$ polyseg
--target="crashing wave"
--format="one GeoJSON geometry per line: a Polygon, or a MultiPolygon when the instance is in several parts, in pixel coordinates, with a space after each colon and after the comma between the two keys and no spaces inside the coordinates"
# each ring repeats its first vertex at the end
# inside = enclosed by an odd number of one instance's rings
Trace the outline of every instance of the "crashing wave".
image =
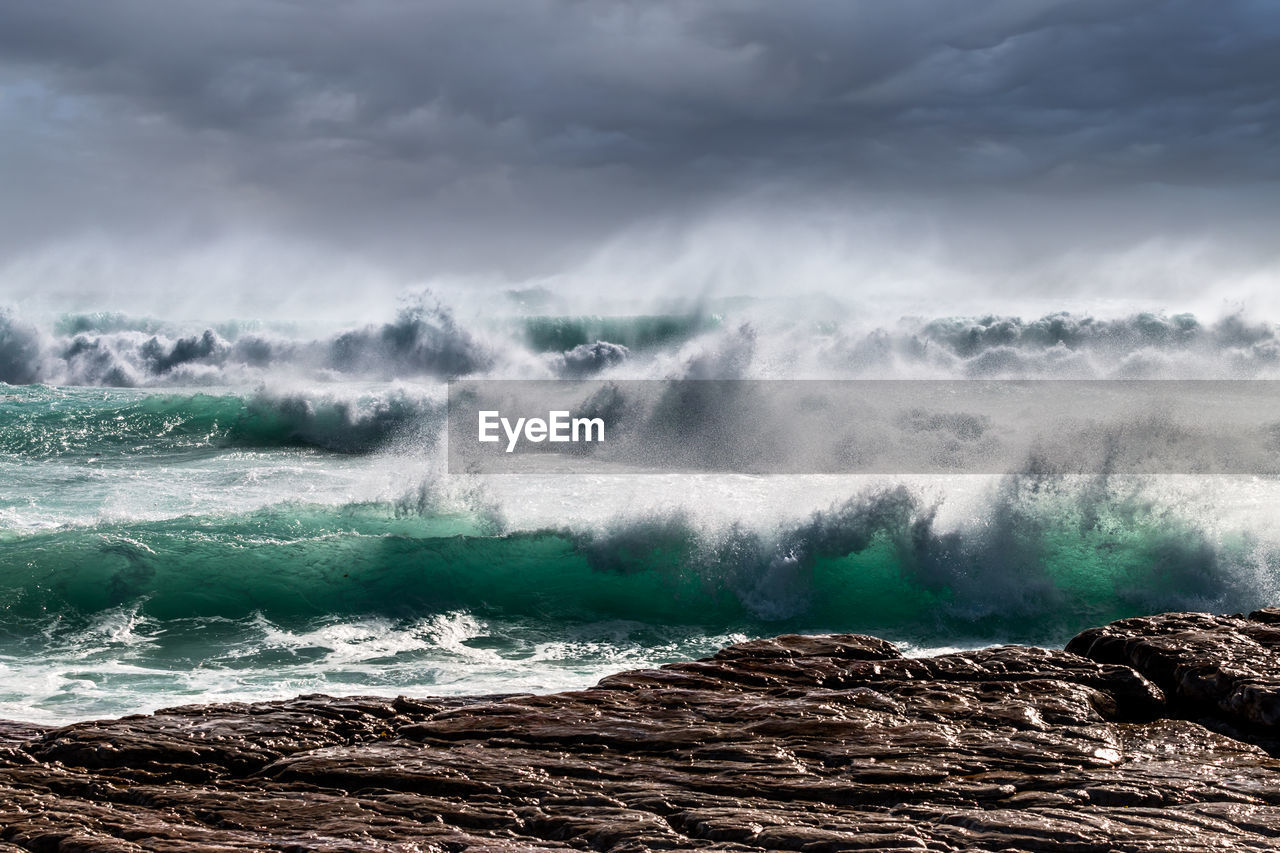
{"type": "Polygon", "coordinates": [[[261,390],[246,396],[205,394],[90,397],[63,389],[35,386],[7,396],[0,404],[0,454],[29,459],[94,457],[117,452],[130,458],[240,448],[308,447],[343,453],[368,453],[408,439],[423,447],[436,442],[444,423],[443,403],[436,396],[400,387],[378,393],[272,393],[261,390]]]}
{"type": "Polygon", "coordinates": [[[1051,641],[1097,621],[1159,610],[1250,608],[1274,594],[1276,554],[1247,539],[1215,536],[1128,484],[1104,479],[1065,481],[1024,474],[1006,479],[977,522],[945,530],[937,523],[937,507],[903,486],[874,489],[801,521],[766,529],[697,525],[681,513],[628,519],[600,527],[495,532],[492,520],[429,509],[425,515],[405,516],[406,508],[368,505],[329,508],[288,505],[243,516],[202,519],[194,541],[191,518],[35,533],[6,543],[12,559],[38,568],[1,580],[9,618],[88,614],[135,603],[148,617],[242,617],[258,612],[279,623],[356,613],[397,618],[458,611],[489,617],[546,619],[565,624],[614,619],[725,630],[879,631],[915,638],[991,637],[1051,641]]]}
{"type": "Polygon", "coordinates": [[[417,304],[403,309],[392,322],[348,330],[327,339],[294,339],[257,333],[239,335],[237,329],[225,328],[235,336],[234,341],[212,327],[191,335],[156,329],[152,322],[135,322],[125,318],[78,315],[58,323],[49,335],[7,313],[0,315],[0,381],[15,385],[37,383],[89,386],[137,387],[154,385],[211,384],[241,381],[274,370],[382,379],[423,377],[441,379],[487,371],[496,361],[489,346],[460,325],[445,306],[417,304]]]}
{"type": "Polygon", "coordinates": [[[1280,327],[1234,315],[1209,323],[1188,314],[1138,314],[1114,320],[1062,312],[1031,319],[1003,316],[907,318],[888,325],[868,324],[857,316],[806,321],[747,310],[735,320],[718,316],[528,317],[515,321],[465,323],[445,305],[420,301],[405,307],[392,321],[347,329],[325,337],[307,337],[255,324],[228,323],[206,328],[172,328],[156,321],[111,314],[65,316],[46,331],[10,312],[0,313],[0,383],[125,387],[252,384],[279,374],[319,380],[451,379],[461,377],[516,378],[691,378],[1274,378],[1280,375],[1280,327]]]}

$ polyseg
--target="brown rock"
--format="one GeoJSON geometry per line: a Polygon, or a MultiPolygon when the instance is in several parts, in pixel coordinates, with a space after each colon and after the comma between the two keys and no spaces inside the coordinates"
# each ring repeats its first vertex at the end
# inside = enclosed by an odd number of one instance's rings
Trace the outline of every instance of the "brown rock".
{"type": "Polygon", "coordinates": [[[1098,661],[1128,665],[1144,674],[1164,690],[1176,712],[1196,716],[1220,716],[1224,723],[1256,728],[1262,736],[1276,731],[1280,718],[1280,610],[1262,610],[1247,617],[1186,613],[1128,619],[1083,632],[1069,643],[1067,649],[1098,661]]]}
{"type": "Polygon", "coordinates": [[[1004,647],[924,659],[906,659],[883,640],[851,635],[777,638],[734,645],[707,660],[612,676],[593,689],[555,695],[410,700],[302,698],[285,702],[196,706],[51,730],[0,724],[0,850],[76,851],[207,850],[448,851],[713,849],[746,851],[959,850],[1142,851],[1272,850],[1280,846],[1280,765],[1260,745],[1273,725],[1280,612],[1251,618],[1179,614],[1120,622],[1082,634],[1065,651],[1004,647]]]}

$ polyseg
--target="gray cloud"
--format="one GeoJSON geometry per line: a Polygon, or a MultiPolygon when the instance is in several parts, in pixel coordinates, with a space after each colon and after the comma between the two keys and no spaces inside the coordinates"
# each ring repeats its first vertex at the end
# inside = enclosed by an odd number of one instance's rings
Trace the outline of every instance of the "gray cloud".
{"type": "MultiPolygon", "coordinates": [[[[119,0],[108,7],[82,0],[0,3],[0,180],[13,189],[0,202],[0,249],[8,256],[88,230],[183,244],[249,228],[347,248],[412,269],[500,270],[515,276],[553,270],[596,241],[638,222],[690,217],[745,194],[903,199],[1120,197],[1171,187],[1216,217],[1256,221],[1280,174],[1280,9],[1263,0],[986,0],[963,4],[944,0],[656,3],[647,2],[330,0],[119,0]]],[[[1021,219],[1006,199],[993,229],[1021,219]]],[[[1163,224],[1170,206],[1162,200],[1148,209],[1163,224]]],[[[1090,212],[1075,225],[1082,232],[1098,225],[1090,212]]]]}

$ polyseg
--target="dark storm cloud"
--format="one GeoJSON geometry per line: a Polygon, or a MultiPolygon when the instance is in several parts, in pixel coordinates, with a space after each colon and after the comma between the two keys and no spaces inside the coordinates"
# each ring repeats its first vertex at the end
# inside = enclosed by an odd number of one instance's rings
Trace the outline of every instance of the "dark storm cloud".
{"type": "Polygon", "coordinates": [[[247,222],[372,246],[421,248],[426,256],[466,265],[480,258],[539,257],[642,218],[689,210],[762,187],[796,190],[846,188],[929,196],[990,189],[1041,192],[1103,191],[1155,183],[1230,190],[1280,178],[1280,10],[1268,0],[895,0],[891,2],[521,2],[342,0],[115,0],[0,1],[0,176],[21,192],[0,202],[9,234],[32,240],[77,226],[150,228],[182,208],[200,230],[247,222]]]}

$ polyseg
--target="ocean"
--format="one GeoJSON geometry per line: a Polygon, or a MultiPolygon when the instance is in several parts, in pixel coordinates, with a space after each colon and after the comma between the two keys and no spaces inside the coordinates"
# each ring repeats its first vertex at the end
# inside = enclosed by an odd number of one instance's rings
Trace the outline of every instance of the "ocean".
{"type": "Polygon", "coordinates": [[[210,323],[103,313],[0,317],[0,718],[57,723],[201,702],[279,698],[305,693],[407,695],[553,691],[587,686],[605,674],[702,656],[734,641],[789,632],[862,632],[885,636],[912,654],[1013,642],[1059,645],[1081,629],[1126,616],[1182,609],[1233,611],[1275,603],[1280,541],[1268,519],[1280,491],[1273,479],[1259,476],[1048,474],[1035,466],[999,475],[753,475],[709,472],[478,475],[449,473],[444,446],[446,381],[451,378],[1255,379],[1280,377],[1280,331],[1237,314],[1214,320],[1172,313],[863,319],[742,300],[641,314],[578,316],[529,309],[524,295],[496,295],[494,311],[461,312],[422,297],[380,323],[306,325],[260,320],[210,323]]]}

